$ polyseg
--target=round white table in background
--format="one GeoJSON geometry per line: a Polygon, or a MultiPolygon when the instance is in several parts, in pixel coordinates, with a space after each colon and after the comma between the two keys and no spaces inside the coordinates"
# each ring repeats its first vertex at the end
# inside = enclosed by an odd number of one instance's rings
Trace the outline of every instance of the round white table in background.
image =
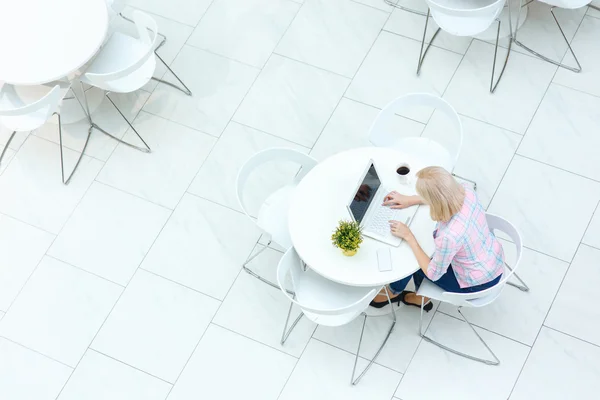
{"type": "MultiPolygon", "coordinates": [[[[34,85],[46,83],[61,79],[75,72],[85,64],[97,53],[105,38],[108,27],[108,13],[105,0],[0,0],[0,81],[17,85],[34,85]]],[[[82,118],[84,114],[74,100],[63,101],[62,115],[64,124],[82,118]]],[[[90,105],[93,109],[102,99],[102,95],[89,90],[90,105]]]]}
{"type": "Polygon", "coordinates": [[[0,80],[17,85],[28,85],[41,84],[60,79],[77,70],[93,57],[103,43],[108,28],[108,14],[105,0],[0,0],[0,80]]]}
{"type": "MultiPolygon", "coordinates": [[[[414,182],[414,173],[427,166],[412,156],[387,148],[369,147],[349,150],[335,155],[318,164],[304,177],[295,190],[289,213],[289,228],[293,244],[298,254],[311,269],[328,279],[345,285],[374,287],[384,285],[398,280],[410,275],[419,268],[418,264],[409,246],[403,241],[397,248],[367,237],[366,236],[357,254],[351,257],[344,256],[340,249],[334,247],[331,242],[331,235],[341,219],[351,219],[346,207],[353,195],[370,158],[374,162],[383,185],[387,188],[405,194],[414,194],[414,187],[400,184],[398,176],[395,171],[400,163],[408,162],[411,167],[411,173],[414,182]],[[387,272],[379,272],[376,251],[383,246],[391,249],[392,270],[387,272]]],[[[425,252],[431,254],[434,249],[432,234],[436,223],[430,219],[428,206],[420,206],[410,227],[425,252]]]]}

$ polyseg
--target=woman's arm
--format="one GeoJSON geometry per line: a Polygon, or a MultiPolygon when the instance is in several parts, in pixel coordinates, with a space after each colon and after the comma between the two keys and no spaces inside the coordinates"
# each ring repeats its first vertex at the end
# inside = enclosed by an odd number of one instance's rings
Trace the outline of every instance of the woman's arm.
{"type": "Polygon", "coordinates": [[[405,240],[410,247],[414,254],[417,260],[419,266],[423,272],[427,275],[427,272],[430,261],[430,257],[424,252],[416,239],[411,231],[405,240]]]}
{"type": "Polygon", "coordinates": [[[409,245],[415,256],[418,262],[419,267],[422,269],[425,274],[427,273],[428,266],[430,262],[430,257],[424,252],[416,239],[414,235],[408,226],[398,221],[390,221],[390,225],[392,234],[405,240],[409,245]]]}
{"type": "Polygon", "coordinates": [[[423,200],[417,195],[412,195],[410,196],[401,194],[395,191],[393,191],[387,195],[384,199],[383,206],[388,206],[393,209],[401,209],[416,205],[420,205],[423,204],[423,200]]]}

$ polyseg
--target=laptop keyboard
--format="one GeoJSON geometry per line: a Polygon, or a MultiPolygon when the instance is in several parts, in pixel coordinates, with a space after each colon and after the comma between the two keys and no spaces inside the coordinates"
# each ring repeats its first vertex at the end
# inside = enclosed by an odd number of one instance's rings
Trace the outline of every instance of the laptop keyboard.
{"type": "Polygon", "coordinates": [[[395,210],[385,206],[381,206],[376,209],[374,214],[370,217],[368,222],[365,227],[367,231],[383,236],[391,235],[390,230],[389,220],[400,220],[401,218],[402,210],[395,210]]]}

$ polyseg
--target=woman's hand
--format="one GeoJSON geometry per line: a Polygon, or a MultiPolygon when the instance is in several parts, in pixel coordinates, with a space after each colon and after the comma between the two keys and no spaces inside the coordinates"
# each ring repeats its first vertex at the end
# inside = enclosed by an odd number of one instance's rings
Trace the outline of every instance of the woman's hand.
{"type": "Polygon", "coordinates": [[[401,194],[395,191],[394,191],[385,196],[383,205],[388,206],[393,209],[401,209],[416,205],[421,203],[419,196],[409,196],[401,194]]]}
{"type": "Polygon", "coordinates": [[[391,233],[395,236],[408,241],[409,239],[413,237],[413,236],[412,232],[408,226],[403,223],[399,221],[390,221],[390,225],[391,233]]]}

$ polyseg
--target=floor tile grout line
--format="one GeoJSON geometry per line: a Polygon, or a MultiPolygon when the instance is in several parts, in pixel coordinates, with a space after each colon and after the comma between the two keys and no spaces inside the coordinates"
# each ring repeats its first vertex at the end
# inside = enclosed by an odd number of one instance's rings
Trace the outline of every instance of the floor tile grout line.
{"type": "Polygon", "coordinates": [[[222,302],[225,299],[220,299],[213,296],[200,291],[191,287],[169,278],[157,273],[147,269],[140,265],[138,269],[155,276],[156,277],[163,279],[172,283],[178,286],[180,286],[188,290],[190,290],[196,293],[210,298],[216,301],[222,302]]]}
{"type": "Polygon", "coordinates": [[[123,285],[101,276],[69,262],[61,259],[55,256],[49,254],[45,254],[45,257],[47,257],[57,261],[71,267],[76,269],[86,274],[88,274],[95,277],[100,279],[108,283],[119,286],[119,287],[123,289],[127,288],[123,285]]]}
{"type": "MultiPolygon", "coordinates": [[[[90,189],[96,177],[94,177],[77,202],[77,203],[73,208],[58,231],[58,233],[54,234],[53,233],[54,237],[52,241],[49,245],[44,254],[40,259],[33,270],[24,283],[7,308],[5,312],[5,316],[7,315],[14,303],[18,298],[22,292],[25,287],[28,283],[33,275],[37,270],[39,266],[48,252],[54,244],[56,240],[62,232],[65,227],[75,211],[78,207],[90,189]]],[[[98,171],[97,176],[100,171],[98,171]]]]}
{"type": "MultiPolygon", "coordinates": [[[[183,196],[187,195],[192,196],[196,198],[210,203],[227,209],[243,215],[247,215],[242,211],[220,203],[216,201],[199,195],[192,192],[186,191],[183,196]]],[[[253,217],[251,217],[255,219],[257,218],[253,217]]]]}
{"type": "MultiPolygon", "coordinates": [[[[588,223],[578,246],[572,258],[567,267],[559,285],[549,306],[541,326],[531,347],[532,348],[534,347],[536,342],[548,316],[565,279],[566,279],[574,258],[578,251],[581,244],[581,241],[591,222],[593,215],[592,216],[588,222],[588,223]]],[[[530,126],[539,110],[540,107],[543,102],[552,83],[560,67],[557,67],[540,102],[529,123],[526,130],[524,132],[524,137],[527,133],[530,126]]],[[[510,392],[509,397],[511,396],[518,382],[522,372],[529,358],[531,350],[522,366],[510,392]]],[[[503,180],[508,170],[519,150],[522,140],[521,142],[515,151],[513,158],[502,179],[503,180]]],[[[573,41],[576,36],[583,21],[583,18],[573,36],[573,41]]],[[[495,195],[502,182],[501,181],[496,190],[495,195]]],[[[492,204],[493,196],[490,201],[490,205],[492,204]]]]}
{"type": "MultiPolygon", "coordinates": [[[[222,135],[217,136],[213,134],[182,123],[165,117],[161,115],[142,109],[141,108],[137,116],[136,115],[136,120],[142,113],[146,115],[160,119],[189,130],[205,135],[218,140],[222,135]]],[[[172,89],[175,90],[177,89],[172,89]]]]}
{"type": "Polygon", "coordinates": [[[557,169],[572,175],[591,181],[595,183],[600,183],[600,180],[594,179],[576,172],[565,169],[549,163],[544,161],[541,161],[535,158],[518,153],[516,153],[516,155],[534,162],[545,165],[552,168],[557,169]]]}
{"type": "MultiPolygon", "coordinates": [[[[243,270],[241,267],[237,275],[224,297],[224,300],[220,302],[211,319],[190,354],[184,365],[180,371],[171,388],[167,394],[166,398],[169,397],[173,389],[176,385],[179,379],[183,373],[186,369],[191,359],[195,353],[206,332],[210,326],[213,322],[228,295],[232,289],[235,283],[243,270]]],[[[259,241],[260,236],[256,241],[250,254],[251,255],[259,241]]]]}
{"type": "Polygon", "coordinates": [[[148,376],[152,377],[170,385],[171,386],[174,384],[158,376],[152,374],[139,368],[125,362],[116,358],[96,349],[90,347],[86,350],[86,354],[88,352],[94,352],[111,359],[119,363],[131,368],[144,374],[148,376]]]}
{"type": "MultiPolygon", "coordinates": [[[[274,50],[272,54],[273,55],[292,61],[299,63],[312,68],[317,69],[324,72],[335,75],[341,78],[351,81],[353,78],[321,67],[310,64],[308,62],[296,59],[296,58],[279,53],[274,50]]],[[[349,81],[348,86],[350,83],[349,81]]],[[[353,0],[348,0],[351,1],[353,0]]]]}
{"type": "MultiPolygon", "coordinates": [[[[546,322],[547,318],[551,311],[555,301],[559,293],[572,265],[574,259],[577,254],[582,243],[583,238],[591,223],[592,222],[593,214],[588,222],[576,251],[574,252],[572,260],[569,263],[558,287],[548,308],[545,316],[533,342],[531,349],[521,368],[517,377],[514,382],[509,395],[509,399],[511,397],[513,392],[517,385],[523,371],[529,359],[531,352],[535,345],[544,326],[546,326],[546,322]]],[[[594,214],[600,205],[600,201],[599,201],[594,212],[594,214]]]]}
{"type": "Polygon", "coordinates": [[[18,218],[5,213],[0,212],[0,216],[4,216],[8,218],[12,219],[18,222],[45,233],[54,236],[58,236],[58,234],[54,233],[53,233],[42,228],[25,221],[18,218]]]}
{"type": "MultiPolygon", "coordinates": [[[[356,357],[356,353],[354,353],[345,349],[318,338],[314,337],[311,337],[311,340],[314,340],[338,350],[350,355],[354,358],[356,357]]],[[[403,373],[399,371],[394,369],[378,363],[376,361],[372,364],[393,372],[397,374],[403,375],[403,373]]],[[[358,359],[367,362],[371,362],[372,360],[363,356],[359,355],[358,359]]]]}
{"type": "MultiPolygon", "coordinates": [[[[15,303],[25,287],[29,282],[31,278],[38,269],[43,259],[48,256],[48,252],[51,248],[71,218],[75,211],[81,203],[92,186],[95,179],[100,172],[100,169],[82,195],[77,203],[73,208],[71,212],[62,225],[59,231],[55,236],[43,255],[40,259],[35,267],[11,302],[5,313],[3,319],[4,319],[12,307],[13,304],[15,303]]],[[[65,381],[60,391],[56,397],[57,400],[60,394],[66,386],[73,374],[76,368],[79,363],[80,359],[75,367],[75,368],[69,366],[69,368],[72,368],[71,372],[68,377],[65,381]]],[[[43,354],[32,349],[29,349],[40,354],[43,354]]],[[[124,292],[122,289],[120,296],[124,292]]],[[[11,340],[6,338],[4,339],[11,340]]],[[[108,316],[110,313],[106,315],[108,316]]],[[[49,358],[51,357],[45,356],[49,358]]],[[[58,360],[54,360],[58,362],[58,360]]]]}
{"type": "Polygon", "coordinates": [[[94,180],[93,182],[102,186],[113,189],[121,193],[134,197],[135,199],[142,200],[148,203],[167,211],[172,212],[176,209],[174,208],[172,209],[163,205],[154,202],[148,199],[141,197],[138,195],[117,187],[115,187],[102,181],[94,180]]]}
{"type": "MultiPolygon", "coordinates": [[[[527,251],[532,251],[539,254],[563,263],[569,264],[572,261],[562,259],[534,248],[523,245],[523,248],[529,250],[527,251]]],[[[500,237],[500,239],[509,243],[513,244],[515,243],[511,240],[506,238],[500,237]]]]}
{"type": "MultiPolygon", "coordinates": [[[[523,342],[514,338],[512,338],[501,333],[495,331],[490,328],[485,327],[479,324],[472,322],[471,321],[471,325],[475,326],[483,330],[501,337],[503,338],[522,345],[526,346],[530,348],[534,345],[532,344],[530,345],[523,342]]],[[[444,315],[457,320],[464,323],[464,320],[460,319],[453,315],[443,311],[439,310],[438,310],[440,313],[444,315]]],[[[519,289],[515,289],[513,290],[517,290],[519,289]]]]}
{"type": "Polygon", "coordinates": [[[547,325],[543,325],[544,328],[549,329],[562,334],[569,337],[585,343],[595,347],[600,348],[600,345],[589,341],[589,340],[584,339],[573,335],[556,328],[547,325]]]}
{"type": "MultiPolygon", "coordinates": [[[[519,151],[521,145],[526,135],[538,112],[540,107],[543,102],[552,83],[560,67],[556,67],[555,71],[546,88],[546,89],[529,121],[528,125],[524,131],[521,139],[514,153],[512,158],[504,172],[504,173],[488,203],[488,208],[493,205],[493,201],[507,174],[513,162],[519,151]]],[[[581,23],[580,23],[573,36],[574,39],[579,30],[581,23]]]]}
{"type": "Polygon", "coordinates": [[[565,84],[553,81],[551,83],[554,85],[567,89],[586,95],[597,98],[600,98],[600,95],[598,95],[593,93],[587,92],[583,90],[569,86],[565,84]]]}
{"type": "MultiPolygon", "coordinates": [[[[258,72],[249,86],[244,95],[239,102],[235,109],[232,113],[230,118],[220,135],[218,140],[214,144],[210,151],[207,155],[202,165],[198,170],[194,176],[185,192],[188,193],[191,186],[196,179],[205,162],[208,160],[214,149],[217,145],[219,140],[222,136],[225,131],[232,122],[237,123],[234,118],[239,109],[254,86],[261,74],[262,74],[263,68],[260,68],[258,72]]],[[[282,34],[275,47],[275,49],[283,37],[287,32],[289,28],[302,8],[303,3],[298,9],[296,13],[290,22],[288,26],[282,34]]],[[[265,66],[271,58],[273,53],[272,52],[265,62],[265,66]]],[[[213,1],[215,0],[211,1],[211,5],[215,2],[213,1]]],[[[251,127],[247,126],[252,129],[257,129],[251,127]]],[[[206,11],[203,16],[206,15],[206,11]]],[[[247,125],[239,124],[245,126],[247,125]]],[[[208,7],[207,10],[208,13],[208,7]]]]}
{"type": "Polygon", "coordinates": [[[251,337],[215,322],[210,323],[215,326],[228,331],[246,339],[263,346],[271,350],[277,351],[277,352],[292,358],[297,362],[300,357],[290,354],[280,349],[268,344],[262,342],[251,337]]]}
{"type": "Polygon", "coordinates": [[[119,302],[126,289],[127,288],[123,288],[120,293],[110,310],[106,315],[102,323],[90,341],[86,349],[81,356],[75,366],[69,377],[65,382],[63,386],[58,394],[55,399],[59,399],[61,394],[69,382],[75,371],[85,356],[86,352],[92,347],[94,341],[104,325],[112,313],[112,312],[119,302]]]}
{"type": "MultiPolygon", "coordinates": [[[[421,336],[421,331],[418,332],[419,340],[413,352],[399,383],[398,383],[395,393],[394,391],[394,396],[398,390],[413,361],[419,349],[424,342],[423,338],[421,336]]],[[[427,332],[440,308],[440,301],[438,304],[433,313],[431,317],[427,323],[425,327],[425,333],[427,332]]]]}
{"type": "Polygon", "coordinates": [[[365,53],[352,78],[347,78],[350,79],[343,93],[323,126],[320,131],[319,134],[313,142],[309,155],[313,151],[315,146],[319,141],[323,133],[329,124],[334,115],[342,101],[342,99],[347,98],[346,95],[356,76],[362,67],[365,61],[368,57],[372,50],[374,46],[377,42],[383,31],[383,29],[389,20],[392,13],[390,12],[385,20],[382,25],[382,27],[377,35],[373,40],[369,48],[365,53]]]}
{"type": "MultiPolygon", "coordinates": [[[[390,34],[406,39],[417,42],[420,44],[422,43],[422,39],[417,39],[407,36],[401,34],[388,29],[385,29],[385,24],[382,30],[382,31],[383,31],[390,34]]],[[[430,46],[440,50],[445,51],[451,53],[462,56],[467,52],[461,53],[457,51],[448,49],[449,48],[441,47],[438,43],[434,43],[430,46]]],[[[409,11],[402,10],[402,12],[410,13],[409,12],[409,11]]],[[[426,40],[425,43],[427,44],[430,42],[426,40]]],[[[469,46],[470,48],[470,44],[469,42],[469,46]]],[[[441,30],[444,32],[446,31],[441,30]]],[[[391,12],[390,15],[392,14],[391,12]]]]}
{"type": "MultiPolygon", "coordinates": [[[[241,125],[267,134],[274,137],[282,139],[277,136],[266,132],[261,131],[257,129],[240,123],[235,121],[234,118],[236,114],[248,95],[251,91],[262,73],[264,66],[262,67],[256,75],[246,91],[244,95],[232,113],[229,120],[208,154],[207,155],[203,163],[194,176],[185,192],[186,193],[194,195],[194,194],[189,192],[190,187],[192,186],[205,163],[208,160],[214,149],[218,144],[219,139],[222,137],[223,132],[225,132],[229,125],[233,122],[241,125]]],[[[274,48],[276,48],[291,26],[295,20],[303,5],[302,3],[298,8],[295,14],[277,42],[274,48]]],[[[264,65],[266,65],[272,57],[273,53],[271,53],[267,59],[264,65]]],[[[211,6],[215,2],[211,0],[211,6]]],[[[292,143],[294,142],[284,139],[288,142],[292,143]]],[[[200,198],[204,198],[203,197],[195,195],[200,198]]],[[[301,146],[306,148],[306,146],[299,145],[301,146]]],[[[203,16],[206,15],[206,11],[203,16]]],[[[208,201],[215,202],[210,200],[208,201]]],[[[208,7],[207,10],[208,13],[208,7]]]]}
{"type": "Polygon", "coordinates": [[[70,372],[74,371],[74,367],[56,359],[30,347],[5,336],[4,335],[0,335],[0,339],[1,338],[10,342],[13,344],[30,351],[35,353],[47,359],[67,367],[73,371],[70,372]]]}
{"type": "MultiPolygon", "coordinates": [[[[386,13],[391,14],[392,10],[393,12],[392,6],[388,6],[389,12],[380,8],[378,8],[369,4],[363,3],[359,1],[355,0],[350,0],[351,2],[367,7],[380,11],[386,13]]],[[[385,0],[381,0],[382,2],[385,0]]],[[[293,1],[295,0],[290,0],[293,1]]]]}
{"type": "Polygon", "coordinates": [[[224,130],[224,132],[231,123],[237,124],[242,126],[259,132],[267,135],[274,138],[285,141],[292,145],[299,146],[309,151],[313,148],[286,138],[281,137],[276,134],[265,131],[237,121],[232,117],[232,118],[226,126],[224,130]]]}
{"type": "MultiPolygon", "coordinates": [[[[223,58],[230,61],[241,64],[244,66],[259,70],[263,69],[266,62],[261,66],[257,66],[237,59],[230,56],[218,53],[215,51],[196,45],[186,42],[184,45],[192,48],[196,50],[199,50],[218,57],[223,58]]],[[[292,0],[283,0],[286,1],[294,1],[292,0]]]]}
{"type": "Polygon", "coordinates": [[[538,112],[539,108],[543,102],[548,90],[557,71],[557,69],[553,76],[550,80],[546,89],[528,124],[527,128],[525,129],[521,139],[514,152],[512,157],[505,170],[497,186],[488,203],[488,208],[493,205],[493,201],[505,178],[515,158],[518,154],[519,149],[524,139],[529,128],[535,117],[538,112]]]}

